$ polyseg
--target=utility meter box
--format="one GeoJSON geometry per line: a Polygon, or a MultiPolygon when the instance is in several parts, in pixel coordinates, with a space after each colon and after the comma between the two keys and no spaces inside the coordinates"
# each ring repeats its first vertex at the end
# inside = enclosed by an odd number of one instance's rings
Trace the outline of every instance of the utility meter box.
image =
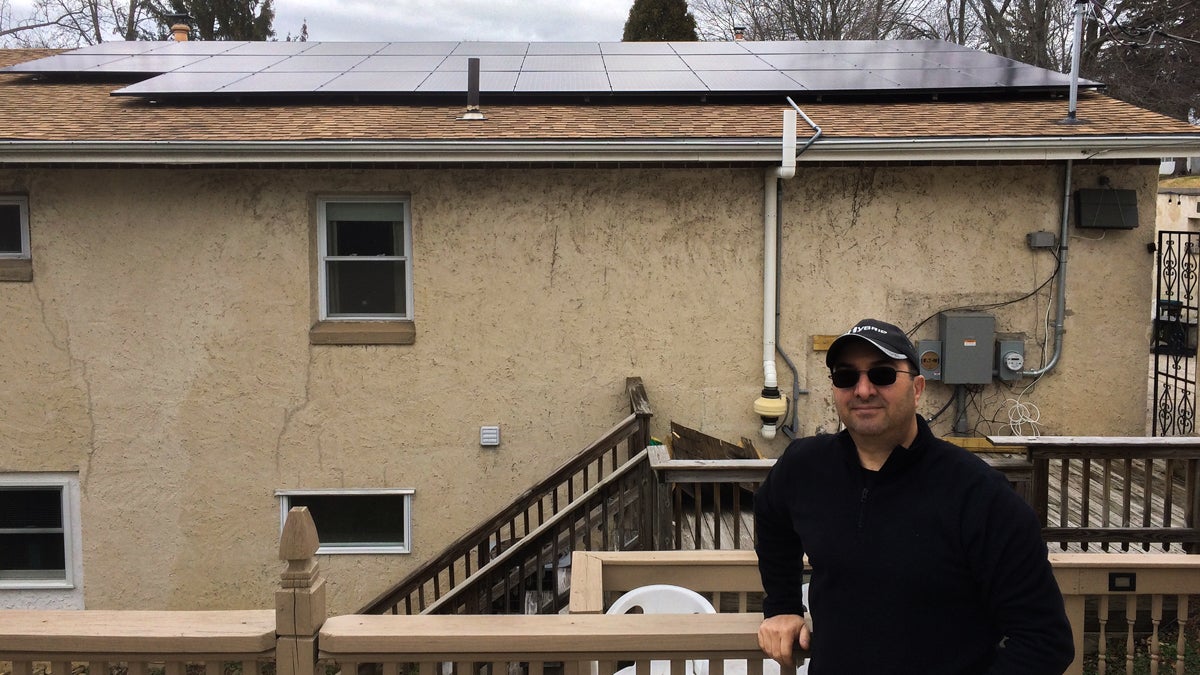
{"type": "Polygon", "coordinates": [[[917,351],[919,362],[919,372],[927,381],[940,381],[942,377],[941,355],[942,349],[942,343],[938,340],[918,340],[917,351]]]}
{"type": "Polygon", "coordinates": [[[996,335],[996,370],[997,376],[1001,381],[1010,382],[1021,379],[1025,364],[1025,335],[1018,333],[1001,333],[996,335]]]}
{"type": "Polygon", "coordinates": [[[987,384],[992,381],[995,350],[995,319],[993,315],[978,312],[952,311],[939,313],[939,329],[942,345],[942,382],[949,384],[987,384]]]}

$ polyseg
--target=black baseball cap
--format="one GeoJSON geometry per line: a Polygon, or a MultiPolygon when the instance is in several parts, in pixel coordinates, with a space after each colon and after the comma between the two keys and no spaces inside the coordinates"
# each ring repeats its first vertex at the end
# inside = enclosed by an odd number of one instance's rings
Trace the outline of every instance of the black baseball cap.
{"type": "Polygon", "coordinates": [[[919,363],[915,347],[902,330],[895,325],[874,319],[864,319],[833,341],[827,352],[826,365],[832,369],[836,363],[842,348],[854,340],[862,340],[868,343],[890,358],[898,360],[908,360],[919,369],[919,363]]]}

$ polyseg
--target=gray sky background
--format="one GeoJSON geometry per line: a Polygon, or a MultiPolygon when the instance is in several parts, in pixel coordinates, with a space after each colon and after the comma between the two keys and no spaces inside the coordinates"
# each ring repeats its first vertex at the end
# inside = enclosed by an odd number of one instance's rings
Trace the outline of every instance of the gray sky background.
{"type": "Polygon", "coordinates": [[[603,41],[619,41],[633,0],[275,0],[275,28],[281,40],[289,31],[297,35],[303,21],[307,19],[310,40],[342,41],[369,40],[397,41],[424,40],[603,41]]]}
{"type": "MultiPolygon", "coordinates": [[[[274,0],[276,17],[273,25],[280,40],[290,33],[298,35],[303,22],[307,19],[310,41],[411,41],[436,40],[563,41],[619,41],[633,0],[274,0]]],[[[14,18],[30,13],[33,0],[9,0],[14,18]]]]}

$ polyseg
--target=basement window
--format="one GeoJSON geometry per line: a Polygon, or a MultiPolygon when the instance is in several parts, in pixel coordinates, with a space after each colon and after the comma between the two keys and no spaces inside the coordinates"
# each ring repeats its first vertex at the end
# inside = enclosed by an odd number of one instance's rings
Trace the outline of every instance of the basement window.
{"type": "Polygon", "coordinates": [[[290,508],[297,506],[307,507],[316,527],[320,546],[317,553],[328,554],[406,554],[411,552],[412,501],[414,489],[334,489],[330,490],[298,490],[276,491],[281,501],[281,530],[290,508]]]}
{"type": "Polygon", "coordinates": [[[309,335],[313,344],[411,344],[413,340],[412,318],[413,314],[411,253],[411,219],[408,199],[399,197],[361,196],[318,197],[318,255],[319,323],[309,335]]]}
{"type": "Polygon", "coordinates": [[[29,238],[29,216],[28,201],[26,197],[0,195],[0,281],[30,281],[32,277],[32,267],[29,238]]]}
{"type": "Polygon", "coordinates": [[[73,588],[73,512],[69,479],[31,475],[0,476],[0,588],[73,588]]]}

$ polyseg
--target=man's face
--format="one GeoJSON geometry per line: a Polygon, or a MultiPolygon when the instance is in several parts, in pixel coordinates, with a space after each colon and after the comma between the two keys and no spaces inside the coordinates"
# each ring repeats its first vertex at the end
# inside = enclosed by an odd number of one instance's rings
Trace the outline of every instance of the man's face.
{"type": "Polygon", "coordinates": [[[891,359],[864,341],[857,341],[844,347],[834,368],[860,371],[856,385],[849,388],[832,388],[839,418],[854,437],[866,439],[875,438],[904,443],[910,432],[915,434],[915,413],[925,382],[922,376],[905,372],[915,372],[915,366],[906,360],[898,361],[891,359]],[[864,372],[875,366],[889,366],[898,369],[896,381],[889,385],[874,385],[864,372]]]}

